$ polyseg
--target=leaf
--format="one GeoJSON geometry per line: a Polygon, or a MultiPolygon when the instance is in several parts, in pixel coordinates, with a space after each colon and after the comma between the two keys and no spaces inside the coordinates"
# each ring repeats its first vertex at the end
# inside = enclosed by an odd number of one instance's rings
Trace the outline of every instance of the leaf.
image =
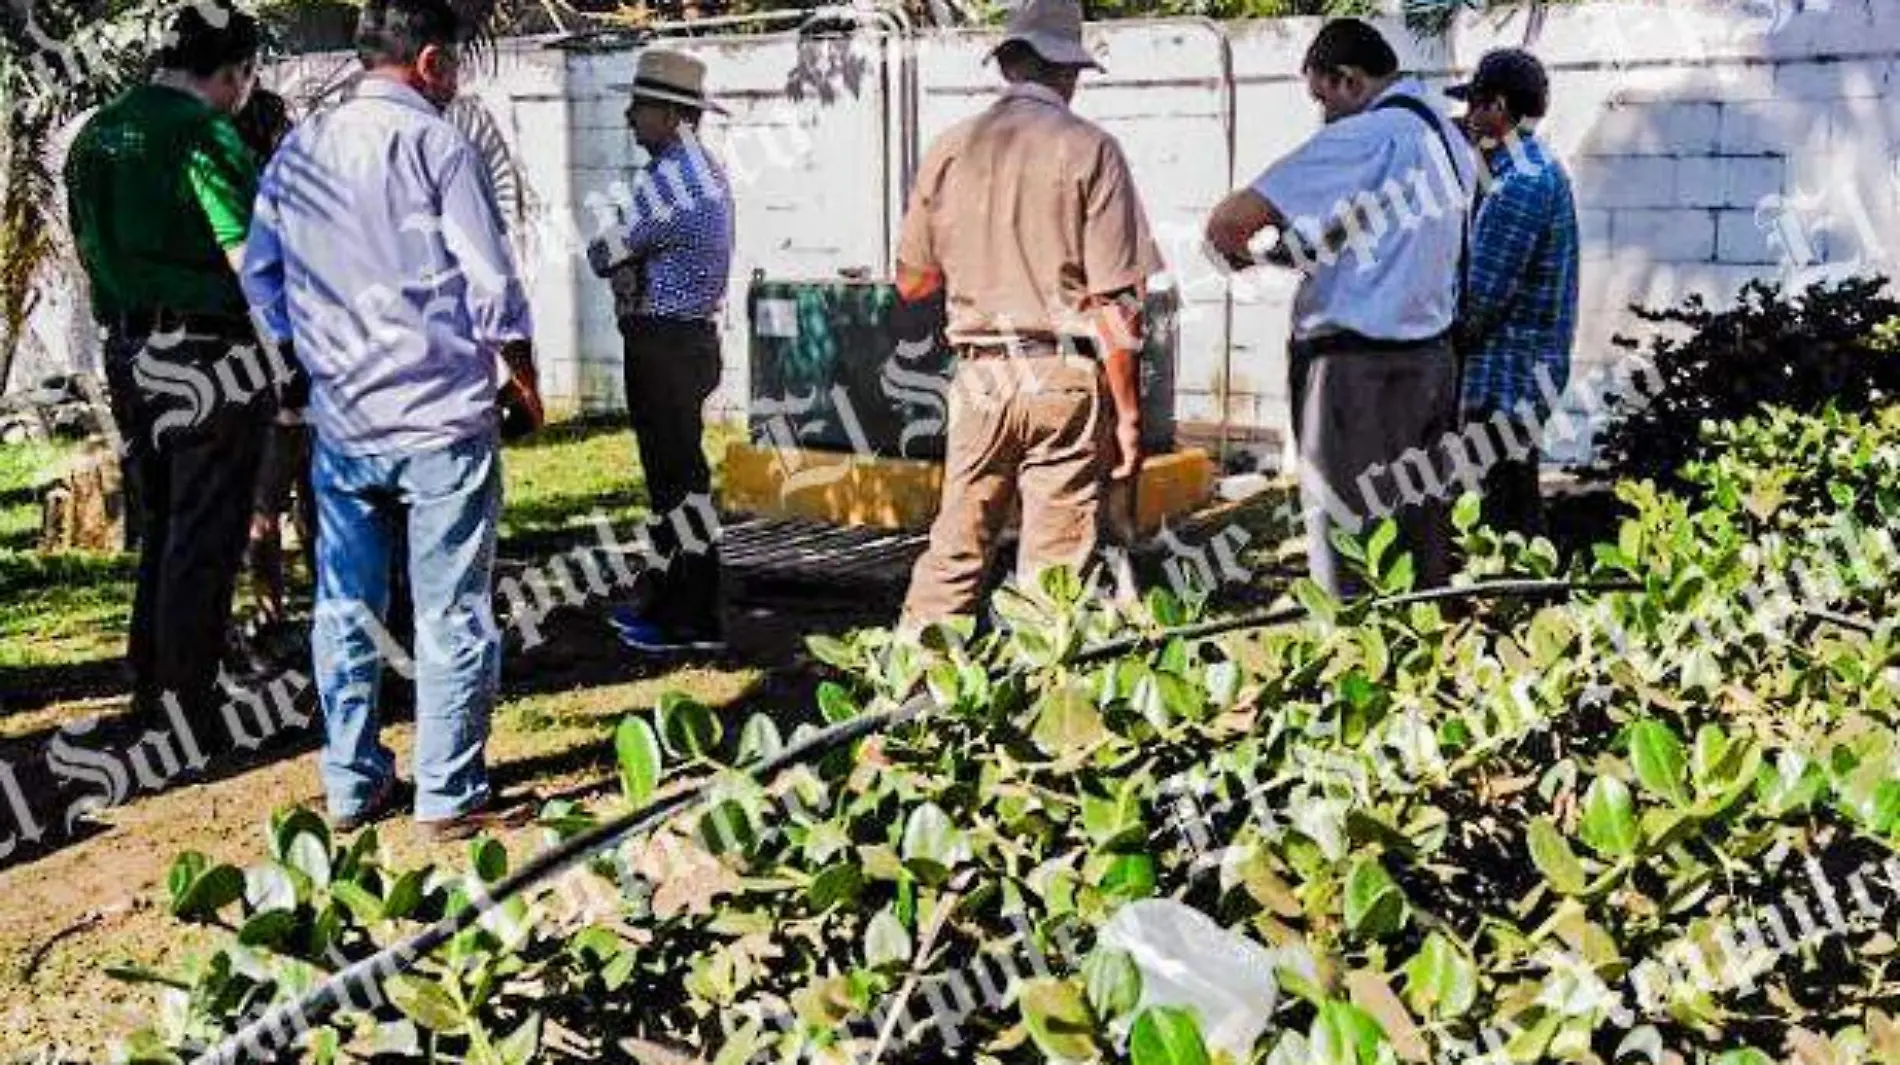
{"type": "Polygon", "coordinates": [[[1469,534],[1479,526],[1482,510],[1482,496],[1474,492],[1466,492],[1460,496],[1454,505],[1451,517],[1454,528],[1460,533],[1469,534]]]}
{"type": "Polygon", "coordinates": [[[1370,1065],[1377,1060],[1379,1046],[1385,1039],[1376,1021],[1364,1011],[1346,1002],[1328,1001],[1319,1008],[1309,1031],[1310,1065],[1370,1065]]]}
{"type": "Polygon", "coordinates": [[[1725,1052],[1714,1058],[1714,1065],[1776,1065],[1775,1059],[1762,1051],[1750,1047],[1725,1052]]]}
{"type": "Polygon", "coordinates": [[[825,681],[819,687],[817,693],[817,701],[822,715],[828,723],[837,724],[859,716],[861,709],[842,685],[832,681],[825,681]]]}
{"type": "Polygon", "coordinates": [[[1336,622],[1338,613],[1338,603],[1329,594],[1310,578],[1303,577],[1295,581],[1292,587],[1292,591],[1297,601],[1315,618],[1329,625],[1336,622]]]}
{"type": "Polygon", "coordinates": [[[1242,671],[1237,663],[1230,661],[1221,661],[1208,666],[1203,678],[1209,704],[1220,711],[1232,708],[1238,700],[1243,678],[1242,671]]]}
{"type": "Polygon", "coordinates": [[[1132,1011],[1140,1001],[1142,985],[1140,971],[1132,956],[1125,951],[1099,947],[1088,955],[1081,968],[1088,1003],[1094,1015],[1104,1022],[1111,1022],[1132,1011]]]}
{"type": "Polygon", "coordinates": [[[1539,816],[1530,823],[1527,836],[1531,857],[1536,866],[1555,890],[1564,895],[1575,896],[1584,894],[1588,887],[1586,873],[1567,842],[1551,821],[1539,816]]]}
{"type": "Polygon", "coordinates": [[[271,854],[277,860],[290,864],[291,844],[300,835],[315,836],[327,856],[331,842],[328,824],[321,816],[306,808],[298,806],[276,811],[272,814],[270,830],[271,854]]]}
{"type": "Polygon", "coordinates": [[[1112,898],[1130,901],[1148,898],[1155,893],[1156,876],[1154,861],[1148,854],[1120,854],[1111,858],[1099,882],[1100,889],[1112,898]]]}
{"type": "Polygon", "coordinates": [[[1368,571],[1375,575],[1382,573],[1381,563],[1385,554],[1398,539],[1398,523],[1393,519],[1388,517],[1381,521],[1368,540],[1365,554],[1368,571]]]}
{"type": "Polygon", "coordinates": [[[457,1034],[465,1028],[466,1021],[451,995],[437,981],[411,974],[397,974],[384,979],[383,988],[387,1000],[406,1017],[424,1029],[443,1034],[457,1034]]]}
{"type": "Polygon", "coordinates": [[[246,920],[239,928],[237,938],[240,945],[256,948],[277,948],[297,928],[298,920],[294,911],[283,909],[274,909],[258,913],[246,920]]]}
{"type": "Polygon", "coordinates": [[[1185,1009],[1170,1007],[1152,1007],[1142,1011],[1135,1021],[1130,1034],[1129,1052],[1133,1065],[1210,1065],[1210,1056],[1194,1014],[1185,1009]]]}
{"type": "Polygon", "coordinates": [[[243,904],[250,913],[263,913],[272,909],[295,909],[300,899],[296,893],[296,881],[275,864],[245,870],[243,874],[243,904]]]}
{"type": "Polygon", "coordinates": [[[1429,1051],[1416,1023],[1392,989],[1385,976],[1369,969],[1358,969],[1346,975],[1345,982],[1352,1003],[1373,1017],[1399,1059],[1412,1062],[1430,1061],[1429,1051]]]}
{"type": "Polygon", "coordinates": [[[757,831],[750,815],[742,804],[735,800],[727,799],[715,805],[702,816],[698,824],[698,838],[707,851],[716,856],[732,853],[748,854],[757,842],[757,831]]]}
{"type": "Polygon", "coordinates": [[[1666,724],[1652,720],[1643,720],[1632,726],[1630,732],[1630,745],[1632,764],[1639,782],[1645,789],[1677,806],[1687,806],[1690,800],[1684,785],[1685,754],[1682,742],[1666,724]]]}
{"type": "Polygon", "coordinates": [[[767,715],[760,713],[751,716],[741,731],[736,759],[736,764],[743,766],[760,763],[777,755],[784,747],[781,733],[776,723],[767,715]]]}
{"type": "Polygon", "coordinates": [[[144,966],[128,965],[109,965],[104,970],[108,978],[130,984],[163,986],[190,993],[192,986],[189,982],[144,966]]]}
{"type": "Polygon", "coordinates": [[[224,863],[199,874],[172,904],[173,915],[182,919],[210,918],[216,915],[220,910],[243,897],[246,885],[244,874],[233,866],[224,863]]]}
{"type": "Polygon", "coordinates": [[[409,916],[423,900],[427,870],[418,869],[409,871],[399,876],[387,890],[383,904],[384,916],[389,919],[401,919],[409,916]]]}
{"type": "Polygon", "coordinates": [[[508,872],[508,861],[505,847],[497,840],[484,836],[470,843],[470,866],[482,883],[493,883],[503,878],[508,872]]]}
{"type": "Polygon", "coordinates": [[[858,865],[851,862],[844,862],[832,866],[819,873],[807,890],[807,902],[811,909],[821,913],[855,900],[863,885],[864,877],[858,865]]]}
{"type": "Polygon", "coordinates": [[[708,757],[716,750],[722,734],[719,721],[710,709],[690,697],[677,693],[668,693],[660,699],[658,707],[659,732],[667,750],[680,757],[701,758],[708,757]]]}
{"type": "Polygon", "coordinates": [[[1026,982],[1022,987],[1019,1004],[1031,1038],[1047,1057],[1057,1062],[1078,1062],[1093,1059],[1097,1054],[1093,1038],[1094,1024],[1083,993],[1072,981],[1045,978],[1026,982]]]}
{"type": "Polygon", "coordinates": [[[284,860],[286,866],[301,873],[316,887],[328,886],[331,878],[330,852],[323,837],[308,832],[301,832],[288,840],[284,860]]]}
{"type": "Polygon", "coordinates": [[[515,1031],[496,1044],[495,1050],[503,1065],[527,1065],[534,1060],[540,1047],[543,1018],[540,1013],[532,1013],[515,1031]]]}
{"type": "Polygon", "coordinates": [[[1052,690],[1040,702],[1032,737],[1038,748],[1052,757],[1063,757],[1078,754],[1109,738],[1111,734],[1104,726],[1100,714],[1087,694],[1072,685],[1052,690]]]}
{"type": "Polygon", "coordinates": [[[946,869],[952,869],[971,856],[967,843],[942,809],[933,803],[925,803],[912,811],[906,824],[901,845],[901,856],[904,861],[922,860],[931,862],[946,869]]]}
{"type": "Polygon", "coordinates": [[[1475,1002],[1477,991],[1477,972],[1474,964],[1454,942],[1441,933],[1434,932],[1426,939],[1419,952],[1404,967],[1407,1000],[1415,1012],[1430,1019],[1447,1020],[1463,1016],[1475,1002]]]}
{"type": "Polygon", "coordinates": [[[1377,939],[1397,932],[1406,921],[1406,906],[1403,894],[1379,861],[1372,857],[1363,857],[1353,865],[1347,879],[1344,907],[1344,916],[1348,929],[1362,938],[1377,939]]]}
{"type": "Polygon", "coordinates": [[[653,729],[643,717],[628,715],[616,727],[614,743],[623,795],[630,807],[638,808],[646,805],[655,791],[662,772],[663,758],[658,738],[653,729]]]}
{"type": "Polygon", "coordinates": [[[1729,782],[1717,779],[1731,747],[1729,738],[1718,725],[1711,723],[1702,726],[1696,734],[1691,756],[1690,767],[1691,778],[1699,791],[1712,791],[1729,782]]]}
{"type": "Polygon", "coordinates": [[[1380,585],[1386,594],[1402,594],[1412,591],[1416,584],[1416,565],[1413,555],[1408,552],[1400,555],[1382,579],[1380,585]]]}
{"type": "Polygon", "coordinates": [[[194,851],[186,851],[176,856],[167,874],[167,888],[174,912],[193,883],[200,878],[210,863],[204,854],[194,851]]]}
{"type": "Polygon", "coordinates": [[[888,907],[873,916],[867,928],[864,946],[864,960],[867,968],[875,969],[906,963],[912,955],[912,947],[909,934],[904,925],[888,907]]]}
{"type": "Polygon", "coordinates": [[[1640,841],[1640,834],[1629,789],[1620,779],[1605,775],[1593,781],[1585,796],[1580,835],[1583,841],[1600,855],[1609,858],[1621,858],[1634,854],[1640,841]]]}
{"type": "Polygon", "coordinates": [[[820,635],[808,636],[806,642],[807,647],[818,660],[834,668],[844,672],[852,672],[857,668],[859,656],[849,644],[834,637],[820,635]]]}
{"type": "Polygon", "coordinates": [[[384,910],[381,900],[357,883],[350,881],[339,881],[330,887],[331,896],[342,904],[360,924],[375,924],[384,918],[384,910]]]}

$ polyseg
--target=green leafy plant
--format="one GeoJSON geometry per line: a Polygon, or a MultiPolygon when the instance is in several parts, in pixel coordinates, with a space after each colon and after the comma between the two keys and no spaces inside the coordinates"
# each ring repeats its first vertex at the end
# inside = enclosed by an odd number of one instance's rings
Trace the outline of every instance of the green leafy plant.
{"type": "MultiPolygon", "coordinates": [[[[674,788],[704,786],[705,796],[652,834],[528,899],[516,899],[385,987],[387,1002],[341,1012],[295,1054],[500,1061],[611,1057],[627,1036],[734,1063],[748,1060],[1209,1063],[1236,1060],[1195,1007],[1144,1004],[1151,963],[1106,941],[1102,929],[1131,902],[1167,898],[1272,952],[1281,993],[1249,1061],[1281,1065],[1452,1059],[1495,1041],[1512,1061],[1613,1061],[1655,1047],[1694,1062],[1743,1063],[1804,1046],[1831,1063],[1892,1060],[1899,975],[1877,872],[1900,845],[1900,548],[1893,543],[1895,415],[1773,413],[1709,431],[1707,458],[1683,472],[1693,496],[1630,481],[1618,488],[1631,517],[1564,577],[1634,590],[1389,608],[1333,600],[1306,582],[1287,590],[1301,622],[1193,641],[1167,631],[1197,614],[1161,592],[1136,608],[1105,603],[1064,572],[1001,598],[995,634],[936,629],[911,642],[880,631],[810,641],[837,674],[807,718],[850,723],[928,690],[936,709],[760,782],[745,770],[784,746],[776,721],[723,722],[713,710],[670,696],[616,730],[620,793],[544,810],[542,829],[555,842],[674,788]],[[1816,879],[1833,886],[1843,917],[1783,945],[1768,917],[1818,911],[1816,879]],[[1080,649],[1137,633],[1144,649],[1086,662],[1080,649]],[[975,993],[966,974],[1016,959],[994,995],[975,993]],[[915,1023],[917,1004],[967,1000],[944,1023],[915,1023]]],[[[158,984],[172,1005],[132,1046],[152,1060],[192,1052],[347,960],[472,900],[509,867],[498,844],[477,843],[464,875],[386,869],[373,838],[341,846],[307,813],[274,820],[265,865],[243,873],[243,899],[230,897],[231,872],[204,856],[183,856],[167,885],[180,918],[225,922],[233,940],[188,973],[124,972],[158,984]]],[[[1484,528],[1467,501],[1455,510],[1469,580],[1559,575],[1554,547],[1484,528]]],[[[1412,585],[1392,532],[1380,527],[1346,552],[1387,595],[1412,585]]]]}

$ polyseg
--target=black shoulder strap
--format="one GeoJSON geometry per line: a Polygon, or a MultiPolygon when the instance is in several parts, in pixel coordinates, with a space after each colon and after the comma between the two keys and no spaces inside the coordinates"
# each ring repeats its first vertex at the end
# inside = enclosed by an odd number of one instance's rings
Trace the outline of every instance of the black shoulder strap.
{"type": "MultiPolygon", "coordinates": [[[[1422,121],[1437,134],[1446,153],[1447,163],[1452,166],[1454,178],[1462,186],[1462,177],[1458,172],[1456,148],[1436,110],[1417,98],[1401,94],[1392,94],[1374,104],[1373,110],[1397,109],[1407,111],[1422,121]]],[[[1474,186],[1468,195],[1461,227],[1461,243],[1457,282],[1456,318],[1463,319],[1466,287],[1471,255],[1471,233],[1482,182],[1474,180],[1474,186]]]]}

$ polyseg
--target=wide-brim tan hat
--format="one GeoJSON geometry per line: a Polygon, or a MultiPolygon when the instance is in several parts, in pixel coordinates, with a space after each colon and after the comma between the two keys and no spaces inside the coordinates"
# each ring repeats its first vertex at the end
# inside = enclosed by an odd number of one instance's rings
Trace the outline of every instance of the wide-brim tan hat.
{"type": "Polygon", "coordinates": [[[640,54],[634,82],[615,85],[611,88],[626,90],[632,98],[658,100],[722,114],[730,113],[706,95],[704,88],[705,64],[696,58],[681,52],[662,49],[647,49],[640,54]]]}
{"type": "Polygon", "coordinates": [[[1079,0],[1024,0],[1010,14],[1002,44],[1019,41],[1028,45],[1046,62],[1062,66],[1104,69],[1083,44],[1083,13],[1079,0]]]}

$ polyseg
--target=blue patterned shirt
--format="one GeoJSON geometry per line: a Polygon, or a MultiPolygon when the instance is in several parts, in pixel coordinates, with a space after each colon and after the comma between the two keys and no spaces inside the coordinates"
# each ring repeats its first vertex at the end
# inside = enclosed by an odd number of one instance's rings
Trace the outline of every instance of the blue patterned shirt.
{"type": "Polygon", "coordinates": [[[1518,411],[1527,403],[1534,418],[1547,417],[1552,401],[1567,385],[1579,303],[1579,232],[1572,182],[1562,166],[1530,133],[1520,133],[1510,146],[1493,149],[1487,159],[1493,178],[1478,210],[1473,231],[1463,327],[1465,361],[1464,409],[1518,411]],[[1549,376],[1548,393],[1538,382],[1539,369],[1549,376]]]}
{"type": "Polygon", "coordinates": [[[709,319],[720,313],[727,292],[734,240],[730,187],[725,173],[697,139],[687,135],[660,149],[636,175],[628,212],[623,212],[622,224],[588,247],[589,262],[595,272],[607,277],[631,260],[639,265],[639,291],[621,302],[622,312],[673,319],[709,319]]]}

